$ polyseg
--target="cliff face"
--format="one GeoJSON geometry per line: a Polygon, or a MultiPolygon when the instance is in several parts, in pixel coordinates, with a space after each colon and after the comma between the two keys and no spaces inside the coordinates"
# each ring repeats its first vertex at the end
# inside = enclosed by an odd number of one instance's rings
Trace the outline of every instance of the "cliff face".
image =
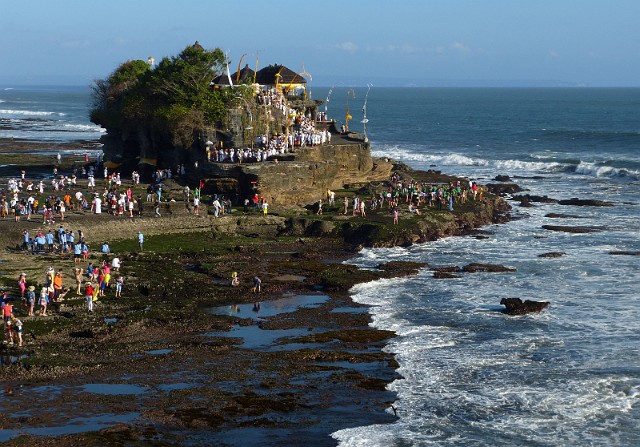
{"type": "Polygon", "coordinates": [[[269,203],[280,206],[293,205],[301,205],[313,203],[326,196],[327,189],[341,189],[347,184],[387,180],[391,174],[392,164],[381,160],[375,160],[371,157],[369,144],[364,143],[342,141],[334,144],[297,149],[293,160],[286,161],[240,164],[203,163],[199,169],[199,175],[205,179],[205,192],[225,194],[239,200],[252,196],[256,193],[266,198],[269,203]]]}

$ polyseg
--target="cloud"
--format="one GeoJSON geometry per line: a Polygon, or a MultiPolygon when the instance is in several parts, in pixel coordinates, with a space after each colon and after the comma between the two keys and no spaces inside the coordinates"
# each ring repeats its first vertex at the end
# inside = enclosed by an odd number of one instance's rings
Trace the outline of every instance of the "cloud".
{"type": "Polygon", "coordinates": [[[334,48],[347,52],[351,53],[355,53],[358,49],[358,46],[354,43],[350,41],[346,41],[344,42],[338,43],[334,45],[334,48]]]}
{"type": "Polygon", "coordinates": [[[450,51],[462,54],[467,54],[471,52],[471,49],[467,46],[457,41],[452,43],[448,46],[450,51]]]}

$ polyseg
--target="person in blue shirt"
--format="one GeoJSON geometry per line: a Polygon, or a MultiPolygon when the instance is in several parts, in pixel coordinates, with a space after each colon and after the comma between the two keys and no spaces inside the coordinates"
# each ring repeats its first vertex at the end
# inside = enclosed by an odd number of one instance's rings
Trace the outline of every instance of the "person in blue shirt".
{"type": "Polygon", "coordinates": [[[54,235],[52,232],[52,230],[50,230],[45,236],[48,249],[50,252],[53,251],[54,243],[54,235]]]}

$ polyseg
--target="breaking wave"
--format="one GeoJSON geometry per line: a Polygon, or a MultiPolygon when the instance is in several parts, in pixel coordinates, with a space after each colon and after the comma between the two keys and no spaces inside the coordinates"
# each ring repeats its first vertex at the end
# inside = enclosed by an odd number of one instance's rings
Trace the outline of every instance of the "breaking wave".
{"type": "Polygon", "coordinates": [[[7,115],[12,115],[35,116],[64,116],[67,114],[47,111],[40,111],[22,110],[0,109],[0,114],[7,115]]]}

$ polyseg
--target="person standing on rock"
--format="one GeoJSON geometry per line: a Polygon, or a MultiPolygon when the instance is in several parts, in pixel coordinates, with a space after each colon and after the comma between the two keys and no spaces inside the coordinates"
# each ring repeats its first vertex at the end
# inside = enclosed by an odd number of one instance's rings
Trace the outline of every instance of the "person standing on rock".
{"type": "Polygon", "coordinates": [[[141,252],[143,251],[144,237],[143,233],[139,231],[138,233],[138,237],[139,247],[141,252]]]}
{"type": "Polygon", "coordinates": [[[194,196],[193,203],[194,211],[194,215],[199,215],[199,208],[200,198],[196,196],[194,196]]]}
{"type": "Polygon", "coordinates": [[[261,280],[258,276],[254,276],[253,281],[253,285],[252,292],[254,293],[259,292],[257,293],[261,292],[261,280]]]}

